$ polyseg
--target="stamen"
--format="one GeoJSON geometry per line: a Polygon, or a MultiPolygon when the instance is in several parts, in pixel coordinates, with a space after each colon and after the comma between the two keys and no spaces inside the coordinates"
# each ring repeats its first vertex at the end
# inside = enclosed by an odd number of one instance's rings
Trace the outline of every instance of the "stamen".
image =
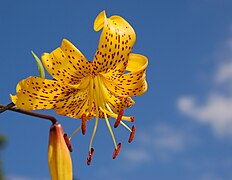
{"type": "Polygon", "coordinates": [[[134,118],[135,120],[134,116],[131,116],[130,118],[131,122],[134,122],[134,118]]]}
{"type": "Polygon", "coordinates": [[[95,123],[92,135],[90,140],[90,144],[89,148],[91,151],[92,145],[92,144],[96,131],[98,124],[98,116],[96,116],[95,123]]]}
{"type": "Polygon", "coordinates": [[[81,124],[72,134],[69,139],[70,141],[71,139],[81,128],[81,124]]]}
{"type": "Polygon", "coordinates": [[[96,94],[93,94],[94,100],[95,101],[96,113],[95,123],[92,135],[90,141],[89,149],[91,150],[92,146],[92,143],[97,129],[99,116],[98,103],[97,99],[96,94]]]}
{"type": "Polygon", "coordinates": [[[119,125],[121,120],[124,113],[124,109],[121,108],[120,110],[117,118],[114,125],[114,128],[118,127],[118,125],[119,125]]]}
{"type": "Polygon", "coordinates": [[[86,114],[83,114],[82,117],[82,126],[81,124],[82,134],[85,135],[86,133],[86,114]]]}
{"type": "Polygon", "coordinates": [[[65,132],[64,137],[64,139],[67,146],[70,152],[72,152],[72,147],[69,139],[67,134],[65,132]]]}
{"type": "Polygon", "coordinates": [[[87,165],[90,165],[94,151],[94,149],[92,147],[91,149],[88,153],[87,161],[87,165]]]}
{"type": "MultiPolygon", "coordinates": [[[[118,114],[112,113],[114,112],[110,109],[108,112],[107,108],[108,110],[110,107],[108,106],[110,105],[106,104],[107,109],[101,109],[103,111],[110,116],[116,119],[118,118],[118,114]]],[[[122,116],[121,120],[123,120],[132,122],[134,119],[134,117],[132,116],[122,116]]]]}
{"type": "Polygon", "coordinates": [[[112,158],[115,159],[119,153],[121,147],[121,143],[119,143],[115,149],[113,153],[112,158]]]}
{"type": "Polygon", "coordinates": [[[117,147],[116,141],[114,135],[114,134],[111,127],[108,119],[106,113],[104,113],[105,120],[108,128],[110,132],[111,136],[113,140],[114,146],[117,147]]]}
{"type": "Polygon", "coordinates": [[[121,124],[127,129],[131,132],[132,130],[122,121],[120,121],[120,125],[121,124]]]}
{"type": "Polygon", "coordinates": [[[136,129],[134,125],[133,124],[132,128],[128,142],[131,143],[134,137],[134,136],[136,129]]]}
{"type": "Polygon", "coordinates": [[[93,94],[93,80],[91,77],[90,81],[89,92],[89,105],[88,112],[91,112],[93,103],[93,97],[94,99],[93,94]]]}

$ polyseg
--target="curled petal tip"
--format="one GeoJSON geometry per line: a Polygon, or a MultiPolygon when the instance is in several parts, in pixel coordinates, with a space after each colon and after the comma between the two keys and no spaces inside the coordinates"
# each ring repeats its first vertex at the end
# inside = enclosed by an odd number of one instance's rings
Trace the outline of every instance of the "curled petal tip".
{"type": "Polygon", "coordinates": [[[103,26],[106,18],[106,15],[105,10],[100,13],[99,14],[96,18],[94,22],[94,29],[95,31],[99,31],[103,26]]]}

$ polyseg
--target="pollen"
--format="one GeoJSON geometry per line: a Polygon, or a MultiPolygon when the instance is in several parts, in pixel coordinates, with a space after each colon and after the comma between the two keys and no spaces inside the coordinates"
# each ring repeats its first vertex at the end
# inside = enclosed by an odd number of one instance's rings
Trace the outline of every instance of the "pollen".
{"type": "Polygon", "coordinates": [[[118,155],[121,148],[121,143],[119,143],[115,149],[112,155],[112,158],[115,159],[118,155]]]}
{"type": "Polygon", "coordinates": [[[120,109],[119,113],[114,125],[114,128],[118,127],[118,125],[119,125],[123,115],[124,111],[124,109],[120,109]]]}
{"type": "Polygon", "coordinates": [[[130,135],[128,142],[131,143],[133,141],[135,132],[136,130],[135,126],[133,124],[130,135]]]}
{"type": "Polygon", "coordinates": [[[86,133],[86,114],[83,114],[82,117],[82,126],[81,124],[82,134],[85,135],[86,133]]]}
{"type": "Polygon", "coordinates": [[[89,165],[90,165],[92,160],[93,152],[94,154],[94,149],[92,147],[91,149],[88,153],[87,162],[86,160],[88,166],[89,165]]]}

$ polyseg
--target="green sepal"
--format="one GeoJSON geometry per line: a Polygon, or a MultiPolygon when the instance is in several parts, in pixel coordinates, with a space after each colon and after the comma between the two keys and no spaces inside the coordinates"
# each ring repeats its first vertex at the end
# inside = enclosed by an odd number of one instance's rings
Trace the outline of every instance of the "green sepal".
{"type": "Polygon", "coordinates": [[[35,59],[38,67],[38,71],[41,78],[45,78],[45,71],[43,65],[41,61],[33,51],[31,51],[31,52],[35,59]]]}

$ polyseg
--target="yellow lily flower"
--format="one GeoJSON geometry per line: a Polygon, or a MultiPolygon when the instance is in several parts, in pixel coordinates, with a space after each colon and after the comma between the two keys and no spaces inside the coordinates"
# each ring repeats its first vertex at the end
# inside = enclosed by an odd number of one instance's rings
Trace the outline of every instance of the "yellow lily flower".
{"type": "Polygon", "coordinates": [[[61,125],[57,123],[51,126],[50,131],[49,143],[48,152],[48,159],[50,172],[52,180],[71,180],[73,179],[72,174],[72,161],[70,155],[70,153],[65,141],[63,129],[61,125]]]}
{"type": "Polygon", "coordinates": [[[134,30],[126,20],[119,16],[106,17],[105,10],[96,17],[94,24],[94,30],[98,31],[102,29],[98,47],[96,53],[92,62],[88,61],[82,53],[68,40],[64,39],[60,47],[49,53],[42,54],[42,61],[46,69],[55,80],[50,80],[32,76],[19,82],[16,89],[17,93],[15,96],[11,96],[12,101],[16,106],[27,110],[48,109],[54,109],[57,114],[68,116],[74,118],[82,118],[82,125],[70,136],[72,137],[78,130],[82,129],[83,134],[85,134],[86,128],[86,121],[91,119],[95,116],[95,124],[89,148],[89,157],[92,157],[93,150],[92,143],[98,124],[98,119],[103,118],[107,124],[113,140],[115,148],[113,159],[118,153],[121,143],[117,144],[111,127],[108,118],[111,117],[117,119],[114,126],[116,127],[120,124],[127,128],[131,132],[129,142],[134,138],[135,126],[131,130],[123,121],[133,122],[135,118],[123,115],[125,109],[133,105],[132,96],[138,96],[146,92],[147,88],[146,75],[146,68],[148,64],[147,58],[143,55],[131,53],[136,37],[134,30]]]}

